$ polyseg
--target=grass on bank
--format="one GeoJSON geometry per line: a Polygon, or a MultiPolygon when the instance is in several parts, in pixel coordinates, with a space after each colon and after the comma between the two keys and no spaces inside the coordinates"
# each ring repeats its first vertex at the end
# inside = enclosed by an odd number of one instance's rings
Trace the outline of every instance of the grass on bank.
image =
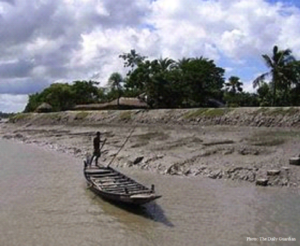
{"type": "Polygon", "coordinates": [[[89,113],[85,111],[81,111],[76,114],[74,119],[77,120],[82,120],[86,118],[89,114],[89,113]]]}
{"type": "Polygon", "coordinates": [[[54,113],[42,113],[38,114],[37,120],[38,119],[44,121],[60,121],[62,116],[61,113],[57,112],[52,112],[54,113]]]}
{"type": "Polygon", "coordinates": [[[233,109],[223,108],[202,108],[200,109],[192,110],[183,115],[183,118],[187,119],[191,119],[201,117],[210,117],[208,118],[218,117],[222,116],[232,110],[233,109]]]}
{"type": "Polygon", "coordinates": [[[279,115],[283,116],[288,115],[286,116],[291,116],[300,112],[299,108],[291,107],[261,107],[263,108],[259,108],[252,114],[260,114],[268,116],[274,116],[279,115]]]}
{"type": "Polygon", "coordinates": [[[132,118],[132,112],[130,111],[123,111],[125,112],[121,112],[119,115],[119,119],[121,120],[125,120],[123,121],[127,120],[131,120],[132,118]]]}
{"type": "Polygon", "coordinates": [[[17,121],[27,120],[31,118],[32,118],[32,114],[30,113],[18,113],[10,117],[9,118],[9,122],[14,123],[19,122],[17,121]]]}
{"type": "Polygon", "coordinates": [[[250,144],[256,146],[267,146],[265,147],[278,146],[282,144],[283,144],[290,139],[300,139],[300,131],[283,131],[285,130],[280,131],[276,130],[278,131],[261,131],[254,134],[244,139],[250,144]]]}

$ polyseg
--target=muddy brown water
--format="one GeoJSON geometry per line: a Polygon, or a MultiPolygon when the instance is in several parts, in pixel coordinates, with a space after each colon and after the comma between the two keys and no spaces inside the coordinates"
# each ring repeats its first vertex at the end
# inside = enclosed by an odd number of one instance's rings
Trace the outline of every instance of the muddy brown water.
{"type": "Polygon", "coordinates": [[[300,237],[300,198],[298,190],[289,189],[256,187],[248,184],[208,179],[199,177],[195,178],[178,177],[159,175],[140,170],[120,169],[124,173],[149,186],[154,183],[156,187],[156,191],[164,197],[139,209],[117,206],[101,199],[88,190],[82,172],[82,161],[61,153],[43,149],[39,147],[17,143],[7,140],[0,140],[0,246],[78,245],[82,246],[105,245],[257,245],[299,245],[300,237]],[[259,237],[272,238],[278,238],[276,242],[267,241],[262,243],[259,237]],[[281,242],[279,238],[294,238],[297,242],[281,242]],[[246,237],[257,238],[257,242],[248,242],[246,237]]]}

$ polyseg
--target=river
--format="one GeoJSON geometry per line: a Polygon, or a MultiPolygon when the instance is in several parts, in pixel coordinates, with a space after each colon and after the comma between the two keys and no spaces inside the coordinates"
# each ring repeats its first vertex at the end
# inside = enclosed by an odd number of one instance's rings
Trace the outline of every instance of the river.
{"type": "Polygon", "coordinates": [[[34,146],[0,139],[0,246],[56,246],[65,245],[79,246],[110,245],[164,245],[169,246],[186,245],[299,245],[300,237],[300,197],[298,191],[286,188],[256,187],[250,184],[228,182],[200,177],[194,178],[188,178],[159,175],[133,169],[119,169],[133,178],[149,186],[154,183],[156,187],[156,191],[163,196],[157,202],[146,205],[140,209],[133,209],[113,205],[96,196],[87,188],[82,172],[82,161],[71,156],[34,146]],[[298,241],[283,242],[279,240],[289,240],[294,239],[298,241]],[[270,241],[277,239],[277,242],[270,241]]]}

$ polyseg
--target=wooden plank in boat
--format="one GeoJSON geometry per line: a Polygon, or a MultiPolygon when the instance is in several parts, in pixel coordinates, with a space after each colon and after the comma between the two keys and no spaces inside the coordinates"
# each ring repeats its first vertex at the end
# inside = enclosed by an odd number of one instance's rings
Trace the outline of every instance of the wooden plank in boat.
{"type": "Polygon", "coordinates": [[[122,191],[126,189],[129,191],[130,190],[143,190],[139,187],[100,187],[103,189],[113,191],[111,190],[118,191],[116,190],[122,191]]]}
{"type": "Polygon", "coordinates": [[[125,191],[120,192],[116,192],[103,190],[105,192],[112,193],[116,194],[127,195],[131,196],[135,194],[152,194],[148,191],[141,190],[137,191],[133,191],[126,193],[125,192],[125,191]]]}
{"type": "Polygon", "coordinates": [[[126,185],[134,185],[132,184],[136,185],[137,184],[129,181],[117,182],[100,182],[94,181],[94,182],[103,186],[119,185],[125,186],[126,185]]]}
{"type": "Polygon", "coordinates": [[[128,181],[135,182],[133,181],[128,179],[122,178],[117,178],[107,177],[101,178],[92,176],[90,177],[94,180],[98,180],[100,182],[119,182],[128,181]]]}
{"type": "Polygon", "coordinates": [[[118,187],[123,188],[137,187],[141,189],[143,189],[147,187],[140,186],[136,184],[124,185],[121,184],[119,185],[116,184],[112,186],[113,185],[105,186],[107,185],[98,184],[102,186],[101,187],[109,189],[112,188],[116,187],[120,188],[118,187]]]}
{"type": "Polygon", "coordinates": [[[108,179],[102,180],[104,179],[99,179],[91,177],[91,179],[93,182],[105,184],[108,183],[121,183],[130,182],[130,181],[123,179],[118,180],[112,179],[108,179]]]}
{"type": "Polygon", "coordinates": [[[120,188],[126,188],[133,187],[137,187],[144,188],[142,187],[141,186],[136,184],[131,183],[129,184],[115,184],[101,185],[100,183],[101,187],[106,188],[115,188],[113,187],[120,188]]]}
{"type": "MultiPolygon", "coordinates": [[[[125,188],[103,188],[102,187],[103,191],[109,192],[113,192],[117,193],[121,192],[121,193],[125,192],[125,188]]],[[[128,193],[131,193],[133,191],[147,191],[146,189],[142,189],[138,187],[134,188],[127,188],[128,193]]]]}
{"type": "Polygon", "coordinates": [[[106,177],[102,178],[96,177],[91,176],[91,179],[96,180],[100,182],[122,182],[127,181],[134,182],[132,181],[127,179],[121,178],[116,178],[106,177]]]}
{"type": "Polygon", "coordinates": [[[136,183],[135,184],[137,183],[131,180],[125,179],[102,179],[91,177],[92,182],[102,184],[108,184],[112,183],[117,184],[132,183],[136,183]]]}
{"type": "Polygon", "coordinates": [[[108,172],[106,173],[96,173],[90,174],[90,176],[95,177],[100,177],[98,178],[105,177],[123,177],[118,174],[112,172],[108,172]]]}
{"type": "Polygon", "coordinates": [[[86,169],[85,172],[87,174],[100,174],[113,173],[109,170],[104,170],[106,169],[100,170],[102,169],[86,169]]]}
{"type": "Polygon", "coordinates": [[[135,183],[124,181],[122,182],[94,182],[96,183],[103,186],[116,185],[130,185],[135,183]]]}

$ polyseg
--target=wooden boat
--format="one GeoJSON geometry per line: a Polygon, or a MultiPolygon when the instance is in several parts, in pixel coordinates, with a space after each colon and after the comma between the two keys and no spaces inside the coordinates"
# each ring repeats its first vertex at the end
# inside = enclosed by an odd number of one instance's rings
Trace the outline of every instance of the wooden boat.
{"type": "Polygon", "coordinates": [[[114,169],[110,167],[91,167],[85,163],[84,168],[84,175],[92,191],[99,195],[103,198],[111,201],[129,204],[140,205],[150,202],[161,197],[161,196],[155,194],[154,185],[150,189],[114,169]]]}

